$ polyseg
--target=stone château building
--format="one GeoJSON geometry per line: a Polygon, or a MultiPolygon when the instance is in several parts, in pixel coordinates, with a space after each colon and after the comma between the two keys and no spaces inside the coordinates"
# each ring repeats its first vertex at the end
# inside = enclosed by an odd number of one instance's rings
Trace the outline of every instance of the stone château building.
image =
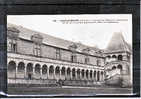
{"type": "MultiPolygon", "coordinates": [[[[65,85],[81,85],[79,86],[92,85],[101,84],[105,83],[105,79],[107,70],[106,65],[107,67],[109,66],[107,62],[107,57],[114,57],[109,52],[104,53],[102,49],[101,51],[99,48],[87,46],[80,43],[76,43],[58,38],[45,34],[40,33],[23,27],[10,24],[8,24],[7,29],[7,49],[8,55],[7,53],[8,79],[8,84],[19,84],[48,85],[52,84],[56,85],[59,81],[63,81],[64,86],[65,85]]],[[[125,52],[125,53],[119,55],[127,55],[129,59],[131,54],[129,54],[125,52]]],[[[122,58],[121,57],[116,55],[115,57],[119,57],[120,60],[122,58]]],[[[116,68],[124,68],[122,67],[117,67],[116,65],[116,68]]],[[[123,61],[126,58],[122,57],[123,61]]]]}

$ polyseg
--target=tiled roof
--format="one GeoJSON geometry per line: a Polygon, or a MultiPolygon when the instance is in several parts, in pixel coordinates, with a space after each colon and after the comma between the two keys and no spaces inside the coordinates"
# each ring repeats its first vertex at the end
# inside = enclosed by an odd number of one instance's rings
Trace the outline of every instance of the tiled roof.
{"type": "Polygon", "coordinates": [[[126,51],[131,52],[131,46],[125,41],[123,36],[122,33],[114,33],[114,35],[113,35],[107,48],[106,49],[107,54],[109,52],[117,52],[126,51]]]}
{"type": "Polygon", "coordinates": [[[73,45],[75,43],[77,46],[77,50],[78,52],[82,52],[83,49],[90,48],[91,51],[90,52],[91,55],[101,55],[96,53],[99,52],[100,49],[96,47],[92,47],[79,43],[66,40],[51,36],[51,35],[46,34],[42,33],[32,30],[25,28],[21,26],[19,26],[12,24],[8,23],[8,27],[7,25],[8,29],[9,27],[13,27],[19,30],[20,31],[19,36],[20,38],[28,40],[31,40],[31,36],[36,34],[40,34],[43,38],[43,43],[49,45],[50,45],[61,48],[66,49],[68,49],[70,45],[73,45]]]}

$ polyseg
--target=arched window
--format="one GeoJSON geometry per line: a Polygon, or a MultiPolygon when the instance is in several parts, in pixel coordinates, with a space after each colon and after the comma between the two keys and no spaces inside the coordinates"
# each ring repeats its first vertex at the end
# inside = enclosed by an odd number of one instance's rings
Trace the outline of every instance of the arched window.
{"type": "Polygon", "coordinates": [[[61,72],[62,75],[65,75],[65,67],[62,67],[61,72]]]}
{"type": "Polygon", "coordinates": [[[103,78],[104,76],[104,74],[102,70],[101,73],[101,80],[105,79],[103,78]]]}
{"type": "Polygon", "coordinates": [[[122,55],[118,55],[118,60],[121,60],[121,62],[123,58],[122,55]]]}
{"type": "Polygon", "coordinates": [[[97,81],[100,81],[100,72],[98,70],[97,75],[97,81]]]}
{"type": "Polygon", "coordinates": [[[18,72],[24,72],[25,66],[26,65],[22,62],[21,61],[18,65],[18,72]]]}
{"type": "Polygon", "coordinates": [[[60,75],[60,67],[58,65],[55,69],[55,73],[56,75],[60,75]]]}
{"type": "Polygon", "coordinates": [[[117,67],[120,71],[120,75],[122,72],[122,67],[123,69],[122,65],[119,64],[117,67]]]}
{"type": "Polygon", "coordinates": [[[40,64],[36,64],[35,67],[35,73],[40,74],[40,70],[41,68],[40,64]]]}
{"type": "Polygon", "coordinates": [[[14,61],[10,61],[8,65],[8,71],[11,72],[15,72],[16,70],[16,63],[14,61]]]}
{"type": "Polygon", "coordinates": [[[94,71],[94,79],[96,79],[96,71],[94,71]]]}
{"type": "Polygon", "coordinates": [[[121,70],[122,70],[122,65],[118,65],[117,68],[121,70]]]}
{"type": "Polygon", "coordinates": [[[33,64],[32,63],[28,63],[26,69],[28,74],[29,73],[33,73],[33,64]]]}
{"type": "Polygon", "coordinates": [[[89,72],[90,71],[86,70],[86,78],[88,79],[89,72]]]}
{"type": "Polygon", "coordinates": [[[49,75],[53,75],[54,71],[54,66],[51,65],[49,69],[49,75]]]}
{"type": "Polygon", "coordinates": [[[84,72],[85,74],[84,70],[83,68],[81,72],[82,78],[84,78],[84,72]]]}
{"type": "Polygon", "coordinates": [[[42,68],[42,74],[47,74],[47,65],[43,65],[42,68]]]}
{"type": "Polygon", "coordinates": [[[80,79],[80,69],[77,69],[77,78],[80,79]]]}
{"type": "Polygon", "coordinates": [[[112,58],[117,58],[116,55],[112,55],[112,58]]]}
{"type": "Polygon", "coordinates": [[[93,73],[91,69],[90,73],[90,77],[92,80],[92,75],[93,73]]]}
{"type": "Polygon", "coordinates": [[[70,76],[71,69],[69,68],[67,68],[67,76],[70,76]]]}
{"type": "Polygon", "coordinates": [[[113,65],[112,70],[115,70],[116,68],[116,66],[114,66],[113,65]]]}
{"type": "Polygon", "coordinates": [[[109,59],[112,57],[109,55],[106,57],[109,59]]]}
{"type": "Polygon", "coordinates": [[[16,62],[14,61],[10,61],[8,64],[8,78],[17,78],[16,71],[16,62]]]}
{"type": "Polygon", "coordinates": [[[72,71],[72,76],[74,80],[76,75],[75,72],[75,68],[73,68],[72,71]]]}

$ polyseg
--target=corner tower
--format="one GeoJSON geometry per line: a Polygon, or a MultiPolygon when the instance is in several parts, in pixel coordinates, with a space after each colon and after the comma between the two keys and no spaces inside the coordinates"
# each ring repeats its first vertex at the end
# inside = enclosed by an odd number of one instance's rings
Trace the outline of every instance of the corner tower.
{"type": "Polygon", "coordinates": [[[131,86],[132,80],[131,75],[132,77],[132,50],[130,45],[125,41],[123,36],[122,33],[118,32],[120,33],[114,33],[114,34],[111,39],[107,48],[106,49],[105,53],[106,57],[105,60],[106,58],[105,70],[106,68],[106,80],[107,84],[120,85],[123,87],[130,86],[131,86]]]}

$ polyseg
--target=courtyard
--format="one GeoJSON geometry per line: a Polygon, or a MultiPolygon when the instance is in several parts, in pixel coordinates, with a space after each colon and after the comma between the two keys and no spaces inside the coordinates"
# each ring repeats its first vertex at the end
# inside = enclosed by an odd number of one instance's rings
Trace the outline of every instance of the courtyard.
{"type": "Polygon", "coordinates": [[[88,96],[103,95],[101,94],[106,95],[113,95],[111,94],[118,95],[128,95],[132,93],[132,88],[127,88],[111,87],[107,86],[101,87],[103,86],[95,87],[87,87],[71,86],[63,86],[61,87],[8,87],[8,92],[11,96],[18,95],[28,95],[26,96],[30,95],[39,96],[41,95],[46,96],[88,96]]]}

